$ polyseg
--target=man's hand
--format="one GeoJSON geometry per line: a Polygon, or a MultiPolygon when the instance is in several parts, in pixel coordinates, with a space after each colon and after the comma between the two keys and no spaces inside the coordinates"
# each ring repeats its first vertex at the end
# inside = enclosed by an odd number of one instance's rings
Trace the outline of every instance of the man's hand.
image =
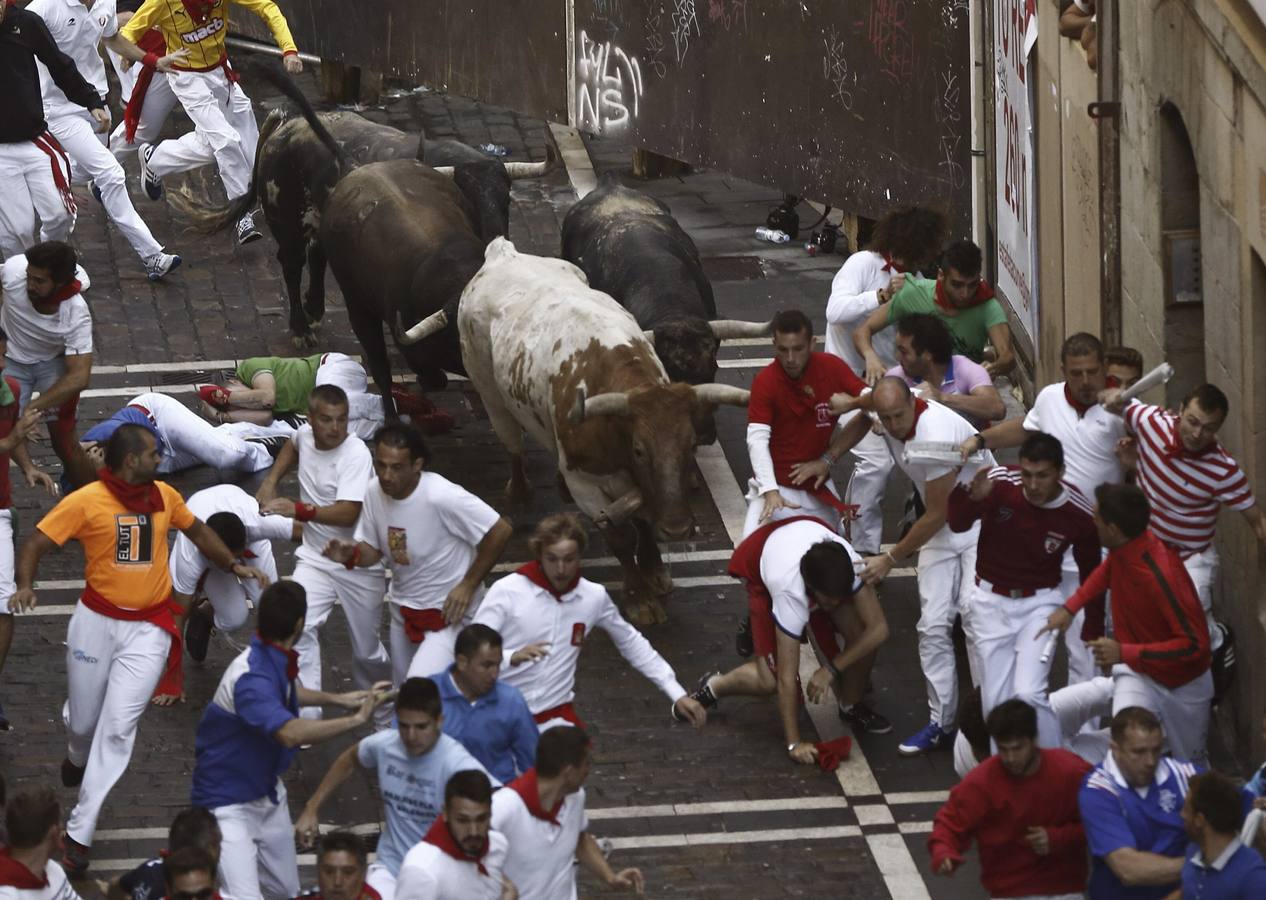
{"type": "Polygon", "coordinates": [[[1127,401],[1122,399],[1123,390],[1119,388],[1107,388],[1099,393],[1099,403],[1108,411],[1115,414],[1120,414],[1124,409],[1127,401]]]}
{"type": "Polygon", "coordinates": [[[791,480],[793,485],[799,486],[812,480],[812,490],[818,490],[830,476],[830,466],[825,459],[818,459],[795,464],[790,469],[791,480]]]}
{"type": "Polygon", "coordinates": [[[176,65],[185,62],[189,54],[188,49],[182,48],[160,58],[156,63],[156,68],[165,73],[173,71],[176,65]]]}
{"type": "Polygon", "coordinates": [[[461,622],[470,604],[475,588],[471,587],[459,582],[447,595],[442,611],[443,618],[446,625],[454,625],[461,622]]]}
{"type": "Polygon", "coordinates": [[[860,576],[864,583],[873,586],[882,581],[889,573],[895,564],[891,556],[887,553],[866,558],[860,576]]]}
{"type": "Polygon", "coordinates": [[[183,690],[178,694],[157,694],[152,697],[151,704],[160,707],[169,707],[178,703],[182,704],[186,702],[186,695],[183,690]]]}
{"type": "Polygon", "coordinates": [[[240,563],[235,563],[231,568],[232,574],[241,579],[254,580],[258,582],[261,588],[267,588],[271,582],[270,578],[260,569],[240,563]]]}
{"type": "Polygon", "coordinates": [[[904,287],[906,279],[906,273],[898,273],[893,275],[888,285],[884,288],[877,290],[877,299],[880,305],[887,303],[891,300],[894,295],[904,287]]]}
{"type": "Polygon", "coordinates": [[[286,72],[293,75],[301,73],[303,69],[303,62],[297,54],[294,53],[283,56],[283,64],[286,72]]]}
{"type": "Polygon", "coordinates": [[[983,440],[977,435],[973,435],[960,443],[959,450],[963,462],[967,462],[971,455],[984,449],[983,440]]]}
{"type": "Polygon", "coordinates": [[[507,878],[503,876],[501,892],[499,900],[519,900],[519,893],[515,885],[507,878]]]}
{"type": "Polygon", "coordinates": [[[993,488],[993,480],[989,477],[987,469],[983,468],[977,472],[970,485],[969,490],[969,495],[972,500],[976,502],[981,502],[987,498],[991,493],[993,488]]]}
{"type": "Polygon", "coordinates": [[[545,642],[533,644],[524,647],[512,654],[510,661],[510,666],[517,666],[527,662],[534,662],[544,658],[549,654],[549,644],[545,642]]]}
{"type": "Polygon", "coordinates": [[[812,765],[816,763],[818,756],[817,748],[811,743],[800,741],[794,744],[788,752],[788,754],[793,761],[799,764],[806,765],[812,765]]]}
{"type": "Polygon", "coordinates": [[[764,504],[759,521],[762,523],[770,521],[774,513],[779,509],[799,509],[800,506],[785,499],[777,489],[763,493],[764,504]]]}
{"type": "Polygon", "coordinates": [[[1110,667],[1122,661],[1121,648],[1120,643],[1112,639],[1104,637],[1088,642],[1087,646],[1091,649],[1097,664],[1102,667],[1110,667]]]}
{"type": "Polygon", "coordinates": [[[319,823],[316,811],[305,806],[303,811],[297,820],[294,827],[298,848],[306,850],[313,847],[319,835],[319,823]]]}
{"type": "Polygon", "coordinates": [[[346,564],[352,557],[357,546],[356,542],[334,538],[328,541],[323,551],[323,556],[341,564],[346,564]]]}
{"type": "Polygon", "coordinates": [[[261,502],[260,509],[262,515],[280,515],[289,518],[293,518],[295,514],[295,501],[284,497],[275,497],[265,502],[261,502]]]}
{"type": "Polygon", "coordinates": [[[701,729],[706,722],[707,716],[706,709],[697,701],[686,694],[674,701],[673,708],[676,714],[683,718],[697,729],[701,729]]]}
{"type": "Polygon", "coordinates": [[[1025,838],[1033,851],[1040,856],[1047,856],[1050,852],[1050,843],[1049,836],[1045,828],[1033,826],[1026,829],[1025,838]]]}
{"type": "Polygon", "coordinates": [[[56,497],[60,495],[60,486],[50,475],[37,467],[32,467],[22,473],[29,487],[41,487],[51,496],[56,497]]]}
{"type": "Polygon", "coordinates": [[[871,352],[866,355],[865,362],[865,370],[864,379],[868,385],[873,386],[877,384],[885,375],[887,370],[883,363],[875,353],[871,352]]]}
{"type": "Polygon", "coordinates": [[[862,403],[861,398],[844,392],[832,394],[828,402],[829,411],[834,415],[842,415],[852,411],[861,407],[862,403]]]}
{"type": "Polygon", "coordinates": [[[1041,636],[1045,633],[1054,631],[1061,634],[1068,628],[1074,617],[1064,608],[1062,607],[1052,612],[1048,617],[1046,624],[1035,636],[1035,640],[1041,639],[1041,636]]]}
{"type": "Polygon", "coordinates": [[[607,881],[608,886],[625,890],[632,888],[635,894],[644,895],[644,876],[638,868],[629,868],[614,873],[607,881]]]}
{"type": "Polygon", "coordinates": [[[102,108],[95,108],[90,111],[96,125],[93,130],[96,132],[101,133],[108,131],[111,120],[109,112],[102,108]]]}
{"type": "Polygon", "coordinates": [[[1119,439],[1114,448],[1114,454],[1121,465],[1130,472],[1136,470],[1138,465],[1138,451],[1137,440],[1133,437],[1127,436],[1119,439]]]}
{"type": "Polygon", "coordinates": [[[954,860],[948,857],[943,859],[939,866],[934,869],[935,874],[948,877],[953,875],[956,869],[956,864],[954,860]]]}
{"type": "Polygon", "coordinates": [[[266,504],[276,497],[277,493],[277,485],[269,480],[264,480],[256,492],[255,497],[262,511],[266,504]]]}
{"type": "Polygon", "coordinates": [[[11,597],[9,603],[9,608],[11,612],[27,612],[33,610],[37,604],[37,596],[34,590],[29,588],[24,589],[20,588],[11,597]]]}
{"type": "Polygon", "coordinates": [[[822,665],[814,674],[805,686],[805,694],[810,703],[818,703],[825,697],[835,678],[835,673],[826,667],[822,665]]]}

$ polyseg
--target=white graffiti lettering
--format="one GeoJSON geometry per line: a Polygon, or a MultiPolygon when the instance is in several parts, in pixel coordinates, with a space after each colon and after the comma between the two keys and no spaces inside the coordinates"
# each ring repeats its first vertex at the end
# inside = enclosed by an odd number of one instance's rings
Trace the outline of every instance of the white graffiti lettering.
{"type": "Polygon", "coordinates": [[[844,55],[844,43],[832,25],[830,33],[823,38],[825,50],[823,58],[823,75],[833,86],[832,99],[839,101],[845,110],[853,110],[854,98],[850,87],[856,85],[857,73],[850,70],[848,63],[844,55]]]}
{"type": "Polygon", "coordinates": [[[689,51],[692,31],[695,36],[701,35],[700,25],[698,21],[695,0],[675,0],[675,9],[673,15],[673,39],[676,50],[677,61],[680,67],[689,51]]]}
{"type": "Polygon", "coordinates": [[[606,133],[625,130],[638,115],[643,86],[641,71],[637,58],[631,56],[610,41],[594,42],[583,29],[579,34],[575,84],[577,117],[579,126],[597,133],[606,133]]]}

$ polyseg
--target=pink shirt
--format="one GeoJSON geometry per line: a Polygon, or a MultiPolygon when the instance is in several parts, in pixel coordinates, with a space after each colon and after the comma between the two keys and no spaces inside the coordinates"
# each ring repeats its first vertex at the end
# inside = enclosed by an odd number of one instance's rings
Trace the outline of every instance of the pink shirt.
{"type": "MultiPolygon", "coordinates": [[[[969,395],[977,388],[983,386],[992,386],[992,380],[986,369],[981,365],[964,356],[953,355],[947,368],[942,384],[939,389],[941,393],[969,395]]],[[[888,370],[885,374],[892,377],[901,377],[911,388],[916,387],[923,382],[907,376],[902,366],[898,365],[888,370]]]]}

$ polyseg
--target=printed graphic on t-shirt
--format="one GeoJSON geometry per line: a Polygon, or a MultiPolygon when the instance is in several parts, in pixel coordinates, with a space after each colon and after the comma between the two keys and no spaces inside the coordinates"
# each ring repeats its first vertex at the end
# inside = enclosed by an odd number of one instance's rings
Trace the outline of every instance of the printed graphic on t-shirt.
{"type": "Polygon", "coordinates": [[[116,550],[115,563],[127,565],[148,565],[152,563],[153,527],[151,518],[147,514],[129,513],[115,515],[116,525],[116,550]]]}
{"type": "Polygon", "coordinates": [[[1044,547],[1046,554],[1050,555],[1055,554],[1066,541],[1066,537],[1058,533],[1048,532],[1045,538],[1044,547]]]}
{"type": "Polygon", "coordinates": [[[392,526],[388,526],[387,542],[391,560],[398,565],[410,565],[407,543],[407,533],[406,529],[392,526]]]}
{"type": "Polygon", "coordinates": [[[837,417],[832,414],[829,403],[818,403],[815,408],[816,414],[816,427],[833,427],[837,417]]]}
{"type": "Polygon", "coordinates": [[[571,644],[574,646],[581,646],[584,640],[586,627],[584,623],[574,623],[572,631],[571,644]]]}

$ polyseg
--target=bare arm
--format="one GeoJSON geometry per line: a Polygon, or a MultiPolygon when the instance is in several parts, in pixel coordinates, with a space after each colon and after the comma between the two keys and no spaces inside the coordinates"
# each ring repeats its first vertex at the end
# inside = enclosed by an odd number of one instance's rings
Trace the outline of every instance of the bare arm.
{"type": "Polygon", "coordinates": [[[969,394],[941,393],[938,399],[945,406],[971,419],[979,421],[994,421],[1002,419],[1006,414],[1006,408],[996,388],[991,385],[980,385],[969,394]]]}
{"type": "Polygon", "coordinates": [[[994,361],[984,365],[992,378],[1009,373],[1015,367],[1015,358],[1009,325],[1005,323],[1000,323],[989,327],[988,332],[990,342],[997,353],[994,361]]]}
{"type": "MultiPolygon", "coordinates": [[[[131,41],[123,37],[121,31],[109,37],[103,37],[101,42],[124,58],[137,62],[143,62],[147,53],[131,41]]],[[[188,56],[188,50],[182,48],[173,53],[161,57],[156,60],[156,68],[161,71],[168,72],[172,70],[172,64],[184,61],[188,56]]]]}
{"type": "Polygon", "coordinates": [[[801,740],[799,725],[799,703],[798,690],[796,682],[799,669],[800,645],[798,639],[776,628],[776,656],[777,668],[776,677],[778,710],[783,729],[785,742],[789,745],[799,744],[801,740]]]}
{"type": "Polygon", "coordinates": [[[320,743],[362,726],[369,721],[376,705],[385,695],[374,690],[344,695],[333,695],[322,692],[310,691],[297,684],[298,699],[301,706],[323,705],[329,703],[347,706],[346,701],[353,696],[363,697],[359,707],[354,714],[335,718],[316,720],[296,717],[291,719],[273,734],[274,738],[287,749],[309,744],[320,743]]]}
{"type": "Polygon", "coordinates": [[[256,493],[256,498],[262,506],[269,501],[276,497],[278,485],[287,472],[298,463],[298,450],[292,438],[283,446],[256,493]]]}
{"type": "Polygon", "coordinates": [[[276,398],[276,384],[274,376],[269,372],[259,372],[253,378],[248,388],[237,389],[230,392],[230,403],[232,407],[239,408],[271,411],[274,407],[276,398]]]}
{"type": "Polygon", "coordinates": [[[886,368],[873,349],[872,336],[889,326],[889,307],[884,304],[874,310],[868,318],[853,331],[854,345],[866,362],[866,371],[863,378],[873,386],[883,375],[886,368]]]}
{"type": "Polygon", "coordinates": [[[55,409],[87,388],[91,379],[92,353],[65,356],[66,371],[57,381],[28,404],[28,409],[48,410],[55,409]]]}
{"type": "Polygon", "coordinates": [[[1029,437],[1029,432],[1023,427],[1024,417],[1021,416],[1009,419],[981,432],[980,436],[985,440],[982,449],[997,450],[1020,446],[1029,437]]]}
{"type": "MultiPolygon", "coordinates": [[[[849,641],[843,652],[832,660],[832,666],[838,672],[844,670],[876,649],[888,639],[889,630],[883,610],[872,586],[866,585],[854,595],[852,602],[853,608],[863,625],[863,633],[856,641],[849,641]]],[[[832,619],[843,613],[844,607],[840,606],[832,615],[832,619]]]]}
{"type": "Polygon", "coordinates": [[[484,536],[476,547],[476,554],[460,584],[468,585],[472,591],[483,582],[500,557],[513,533],[513,526],[507,518],[501,516],[484,536]]]}
{"type": "Polygon", "coordinates": [[[376,548],[363,541],[355,542],[331,539],[323,550],[323,555],[337,562],[344,564],[348,563],[355,554],[357,567],[371,567],[377,564],[383,557],[383,553],[376,548]]]}
{"type": "Polygon", "coordinates": [[[636,868],[628,868],[618,872],[611,868],[596,841],[589,832],[581,832],[576,851],[576,858],[580,865],[598,878],[608,886],[625,890],[632,888],[637,895],[644,894],[644,880],[641,871],[636,868]]]}
{"type": "Polygon", "coordinates": [[[40,558],[57,547],[56,543],[37,528],[21,547],[16,562],[15,580],[17,589],[11,601],[11,609],[21,611],[34,609],[36,603],[36,595],[33,589],[33,585],[40,558]]]}
{"type": "Polygon", "coordinates": [[[948,505],[948,498],[956,483],[957,473],[951,472],[926,484],[924,493],[925,511],[915,523],[905,537],[892,548],[892,555],[900,558],[909,556],[916,552],[945,525],[948,505]]]}
{"type": "Polygon", "coordinates": [[[1181,872],[1184,862],[1184,857],[1169,857],[1138,850],[1134,848],[1124,847],[1109,853],[1104,859],[1115,876],[1126,886],[1159,886],[1177,882],[1181,877],[1181,872]]]}
{"type": "Polygon", "coordinates": [[[201,520],[196,518],[188,528],[181,530],[191,541],[201,554],[220,570],[227,572],[233,571],[237,564],[237,560],[218,534],[212,530],[201,520]]]}
{"type": "Polygon", "coordinates": [[[301,842],[309,841],[315,836],[319,822],[319,810],[325,800],[347,780],[359,766],[358,757],[360,741],[349,747],[338,756],[323,777],[315,791],[305,805],[299,818],[295,824],[295,831],[300,837],[301,842]]]}
{"type": "Polygon", "coordinates": [[[1266,544],[1266,516],[1264,516],[1259,506],[1255,505],[1242,511],[1242,515],[1252,528],[1259,542],[1266,544]]]}

